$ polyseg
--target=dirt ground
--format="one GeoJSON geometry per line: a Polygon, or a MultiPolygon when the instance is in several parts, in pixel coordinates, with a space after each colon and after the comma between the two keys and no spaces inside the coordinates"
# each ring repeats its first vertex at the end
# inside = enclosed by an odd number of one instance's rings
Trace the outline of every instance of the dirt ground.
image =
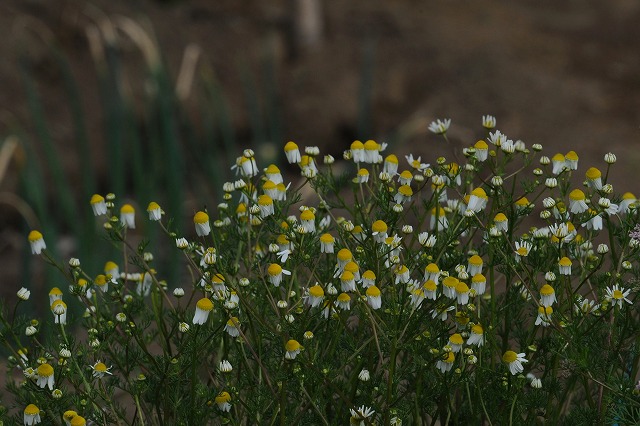
{"type": "MultiPolygon", "coordinates": [[[[3,0],[0,4],[0,136],[5,137],[14,121],[30,127],[18,59],[25,56],[34,65],[55,141],[65,153],[65,168],[72,179],[79,176],[78,156],[69,148],[73,133],[65,103],[61,74],[53,69],[50,46],[55,45],[67,56],[80,89],[89,132],[93,137],[98,159],[101,154],[103,115],[99,109],[95,64],[87,40],[88,29],[101,22],[131,18],[153,33],[172,78],[177,81],[186,47],[198,46],[200,63],[208,64],[230,101],[233,122],[241,141],[251,142],[251,125],[244,93],[243,68],[258,76],[265,58],[273,60],[283,126],[281,141],[264,141],[278,146],[290,138],[304,145],[319,145],[339,152],[356,137],[394,140],[396,152],[411,152],[433,160],[436,154],[445,153],[425,127],[435,118],[452,118],[451,136],[460,143],[473,144],[479,133],[482,114],[496,115],[499,129],[515,140],[543,144],[553,152],[574,149],[589,165],[603,166],[603,155],[610,150],[621,160],[611,177],[617,192],[640,192],[635,167],[640,159],[640,6],[638,0],[578,1],[418,0],[300,0],[259,1],[251,0],[195,0],[155,1],[3,0]],[[300,5],[319,7],[300,20],[300,5]],[[302,43],[299,27],[310,31],[308,43],[302,43]]],[[[14,259],[25,238],[17,232],[20,218],[4,214],[0,253],[10,286],[20,278],[14,259]]],[[[124,43],[122,55],[133,75],[143,62],[137,45],[124,43]]],[[[0,185],[1,192],[16,192],[15,166],[0,185]]],[[[199,94],[186,91],[183,100],[188,106],[199,94]]],[[[132,77],[130,91],[145,89],[132,77]]],[[[257,90],[262,93],[269,88],[257,77],[257,90]]]]}

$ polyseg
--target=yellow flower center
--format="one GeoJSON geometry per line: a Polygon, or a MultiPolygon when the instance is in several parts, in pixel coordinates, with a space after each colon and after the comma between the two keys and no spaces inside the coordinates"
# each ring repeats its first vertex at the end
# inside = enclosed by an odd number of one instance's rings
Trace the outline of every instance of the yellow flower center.
{"type": "Polygon", "coordinates": [[[517,360],[517,353],[509,350],[504,353],[502,358],[504,362],[509,363],[511,363],[517,360]]]}
{"type": "Polygon", "coordinates": [[[381,293],[379,289],[375,286],[370,286],[372,287],[367,288],[366,293],[367,296],[372,297],[379,297],[381,293]]]}
{"type": "Polygon", "coordinates": [[[211,311],[213,308],[213,304],[211,300],[207,298],[202,298],[197,302],[196,307],[204,311],[211,311]]]}
{"type": "Polygon", "coordinates": [[[271,276],[276,276],[282,273],[282,268],[280,265],[276,264],[271,264],[268,268],[268,274],[271,276]]]}
{"type": "Polygon", "coordinates": [[[309,295],[316,298],[325,296],[324,295],[324,291],[321,286],[316,284],[309,289],[309,295]]]}

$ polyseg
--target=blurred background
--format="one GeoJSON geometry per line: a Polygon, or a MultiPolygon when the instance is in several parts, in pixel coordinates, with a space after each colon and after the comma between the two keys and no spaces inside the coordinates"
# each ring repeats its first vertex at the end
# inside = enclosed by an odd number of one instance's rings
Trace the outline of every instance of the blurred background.
{"type": "Polygon", "coordinates": [[[514,140],[544,144],[547,156],[573,149],[579,153],[582,172],[592,165],[604,169],[603,154],[612,150],[619,158],[610,178],[617,193],[640,192],[636,173],[640,158],[640,3],[636,0],[581,1],[415,0],[262,0],[94,0],[3,0],[0,4],[0,254],[4,291],[63,284],[41,261],[30,256],[26,236],[32,228],[41,229],[50,248],[63,262],[78,256],[89,273],[99,274],[112,252],[106,251],[88,202],[92,193],[116,192],[119,202],[132,201],[138,210],[138,235],[154,239],[154,227],[146,225],[146,205],[151,199],[161,203],[168,216],[177,217],[176,228],[191,231],[190,218],[195,210],[220,203],[221,183],[233,178],[229,167],[247,146],[257,151],[260,168],[280,159],[283,143],[292,139],[302,146],[317,145],[338,158],[354,139],[386,141],[397,154],[413,153],[430,162],[451,152],[426,127],[435,118],[452,118],[449,136],[459,147],[471,145],[483,134],[481,115],[497,116],[497,128],[514,140]]]}

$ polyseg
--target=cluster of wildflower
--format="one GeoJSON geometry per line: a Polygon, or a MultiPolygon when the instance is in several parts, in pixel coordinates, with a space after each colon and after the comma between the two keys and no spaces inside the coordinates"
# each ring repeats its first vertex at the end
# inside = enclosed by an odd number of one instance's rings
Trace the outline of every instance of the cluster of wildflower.
{"type": "MultiPolygon", "coordinates": [[[[130,265],[105,264],[104,273],[93,278],[82,270],[79,261],[69,262],[74,282],[69,289],[82,305],[90,328],[87,341],[93,349],[92,378],[98,380],[111,375],[127,384],[127,372],[99,361],[118,352],[98,338],[109,330],[114,339],[118,333],[141,345],[138,325],[151,318],[167,359],[185,363],[172,354],[171,338],[198,356],[212,358],[201,367],[209,380],[200,393],[217,412],[201,411],[202,416],[230,416],[257,399],[242,386],[260,376],[260,386],[282,404],[301,404],[295,385],[280,395],[273,378],[298,382],[308,400],[340,398],[352,424],[364,424],[405,406],[401,383],[423,382],[422,365],[436,373],[428,376],[430,383],[475,384],[471,392],[481,399],[485,381],[507,390],[487,406],[498,413],[511,392],[533,392],[543,389],[544,380],[557,377],[557,357],[576,334],[583,336],[602,324],[637,317],[627,306],[635,301],[638,292],[625,281],[635,275],[640,244],[637,237],[638,201],[630,192],[618,198],[607,180],[615,155],[605,155],[605,173],[594,167],[587,168],[581,188],[574,184],[579,162],[576,152],[545,156],[540,145],[511,140],[497,129],[494,116],[482,118],[486,136],[462,150],[463,157],[452,161],[439,157],[432,165],[409,153],[402,160],[375,141],[354,141],[342,156],[350,165],[346,176],[337,175],[334,157],[327,155],[319,162],[320,149],[288,142],[283,148],[287,161],[300,169],[300,187],[310,187],[314,194],[304,201],[275,163],[262,168],[249,148],[236,161],[237,180],[223,184],[224,200],[214,209],[193,214],[193,230],[180,236],[167,227],[161,206],[153,201],[147,208],[149,220],[158,223],[185,257],[193,277],[190,288],[175,287],[172,293],[150,265],[154,256],[140,251],[130,265]],[[358,384],[357,391],[342,393],[332,383],[358,384]],[[551,348],[546,336],[555,333],[560,343],[551,348]],[[228,374],[236,362],[243,365],[236,377],[228,374]],[[145,318],[140,311],[151,305],[152,314],[145,318]],[[599,242],[603,233],[610,237],[607,244],[599,242]],[[525,168],[513,173],[513,163],[525,168]],[[188,294],[186,307],[180,302],[188,294]]],[[[115,217],[115,195],[90,199],[95,216],[106,216],[105,229],[127,249],[127,233],[135,232],[135,207],[124,203],[115,217]]],[[[36,369],[23,366],[38,387],[54,388],[54,369],[45,361],[36,369]]],[[[64,328],[67,309],[60,290],[54,289],[49,297],[55,323],[64,328]]],[[[633,332],[607,335],[621,352],[632,351],[633,332]]],[[[28,236],[35,254],[47,254],[43,236],[35,230],[28,236]]],[[[428,129],[447,140],[450,119],[433,121],[428,129]]],[[[429,414],[434,417],[450,409],[447,398],[429,414]]],[[[166,381],[170,375],[154,360],[152,368],[166,381]]],[[[610,379],[585,377],[577,383],[599,383],[610,379]]],[[[630,358],[620,355],[619,372],[625,371],[630,358]]],[[[23,301],[30,297],[25,288],[17,294],[23,301]]],[[[384,417],[398,425],[401,419],[384,417]]]]}

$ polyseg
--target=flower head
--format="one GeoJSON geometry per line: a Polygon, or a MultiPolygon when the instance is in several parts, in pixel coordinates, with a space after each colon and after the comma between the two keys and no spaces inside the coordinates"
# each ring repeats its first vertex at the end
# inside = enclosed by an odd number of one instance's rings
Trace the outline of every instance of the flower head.
{"type": "Polygon", "coordinates": [[[211,230],[208,214],[202,211],[198,211],[193,218],[194,223],[196,232],[198,236],[208,236],[211,230]]]}
{"type": "Polygon", "coordinates": [[[219,410],[223,411],[224,412],[229,412],[231,409],[231,405],[230,403],[231,399],[231,395],[227,392],[225,391],[221,391],[215,398],[215,402],[217,405],[219,410]]]}
{"type": "Polygon", "coordinates": [[[240,334],[239,330],[240,324],[240,320],[236,317],[231,317],[227,322],[224,328],[225,331],[232,337],[238,337],[240,334]]]}
{"type": "Polygon", "coordinates": [[[46,249],[46,244],[43,238],[43,234],[36,230],[33,230],[29,233],[28,238],[31,248],[32,254],[39,255],[42,251],[42,250],[46,249]]]}
{"type": "Polygon", "coordinates": [[[299,150],[298,145],[291,141],[289,141],[284,145],[284,150],[287,160],[291,164],[296,163],[300,163],[301,159],[301,155],[299,150]]]}
{"type": "Polygon", "coordinates": [[[56,299],[51,305],[51,310],[54,315],[54,322],[57,324],[65,325],[66,323],[67,309],[67,305],[60,299],[56,299]]]}
{"type": "Polygon", "coordinates": [[[206,298],[201,298],[196,305],[196,309],[195,314],[193,320],[193,324],[197,324],[202,325],[207,321],[209,315],[214,307],[213,303],[210,299],[206,298]]]}
{"type": "Polygon", "coordinates": [[[286,352],[285,354],[285,358],[288,359],[292,360],[296,358],[296,357],[300,352],[302,348],[302,347],[298,341],[296,340],[291,339],[286,342],[285,347],[286,352]]]}
{"type": "Polygon", "coordinates": [[[106,374],[113,375],[110,371],[112,367],[107,367],[104,363],[99,360],[91,367],[93,370],[93,377],[97,378],[101,378],[105,376],[106,374]]]}
{"type": "Polygon", "coordinates": [[[135,229],[135,211],[134,207],[130,204],[124,204],[120,210],[120,221],[123,227],[131,229],[135,229]]]}
{"type": "Polygon", "coordinates": [[[509,370],[513,376],[523,372],[524,368],[522,364],[528,362],[525,358],[525,353],[517,353],[513,351],[509,350],[503,354],[502,359],[508,366],[509,370]]]}
{"type": "Polygon", "coordinates": [[[36,370],[37,376],[36,380],[36,384],[42,388],[49,387],[49,390],[53,390],[55,382],[54,375],[54,370],[52,366],[48,363],[40,364],[36,370]]]}
{"type": "Polygon", "coordinates": [[[30,291],[23,287],[17,292],[17,294],[18,298],[24,301],[28,300],[30,296],[30,291]]]}
{"type": "Polygon", "coordinates": [[[106,202],[104,197],[98,194],[94,194],[91,198],[90,202],[94,215],[97,216],[103,215],[107,213],[107,207],[106,202]]]}
{"type": "Polygon", "coordinates": [[[483,328],[480,324],[476,324],[471,327],[471,331],[468,339],[467,340],[467,345],[476,345],[479,347],[484,344],[484,333],[483,328]]]}
{"type": "Polygon", "coordinates": [[[366,291],[367,301],[370,307],[375,310],[381,308],[381,293],[378,287],[374,285],[368,287],[366,291]]]}
{"type": "Polygon", "coordinates": [[[439,134],[445,134],[450,126],[451,122],[451,119],[446,119],[442,120],[438,119],[435,121],[431,122],[428,128],[432,133],[439,134]]]}
{"type": "Polygon", "coordinates": [[[452,367],[455,360],[455,356],[454,352],[445,352],[445,353],[441,359],[437,361],[436,366],[439,370],[443,373],[450,371],[452,367]]]}
{"type": "Polygon", "coordinates": [[[147,207],[147,211],[149,215],[149,220],[154,221],[159,221],[161,218],[163,212],[159,204],[155,202],[151,201],[147,207]]]}
{"type": "Polygon", "coordinates": [[[279,287],[282,281],[284,275],[291,275],[291,272],[282,268],[278,263],[272,263],[267,269],[269,280],[275,287],[279,287]]]}
{"type": "Polygon", "coordinates": [[[624,302],[631,304],[633,303],[628,297],[631,291],[630,289],[626,289],[621,288],[617,283],[612,287],[608,287],[606,290],[606,298],[611,302],[613,306],[618,306],[622,309],[624,302]]]}
{"type": "Polygon", "coordinates": [[[369,407],[365,407],[364,405],[355,410],[350,408],[350,415],[351,413],[350,424],[352,425],[365,426],[365,420],[371,417],[376,412],[369,407]]]}
{"type": "Polygon", "coordinates": [[[29,426],[37,424],[41,422],[40,411],[37,406],[33,404],[30,404],[25,407],[23,414],[23,420],[25,426],[29,426]]]}

